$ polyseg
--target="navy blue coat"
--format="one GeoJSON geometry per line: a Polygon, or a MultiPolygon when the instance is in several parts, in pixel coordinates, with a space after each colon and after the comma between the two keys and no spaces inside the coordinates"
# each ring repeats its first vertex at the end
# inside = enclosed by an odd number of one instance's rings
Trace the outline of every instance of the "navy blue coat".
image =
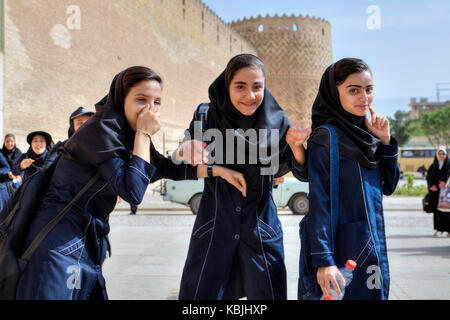
{"type": "Polygon", "coordinates": [[[41,168],[44,169],[49,168],[52,163],[55,159],[57,155],[55,151],[55,153],[49,152],[47,149],[47,153],[41,165],[37,165],[36,163],[32,163],[29,167],[24,170],[21,170],[20,165],[21,161],[27,158],[31,158],[31,157],[28,152],[21,155],[17,160],[15,164],[11,169],[12,174],[16,176],[17,176],[21,175],[23,180],[24,180],[31,175],[41,168]]]}
{"type": "Polygon", "coordinates": [[[0,211],[2,210],[4,205],[9,198],[8,185],[8,183],[12,182],[8,175],[8,173],[12,171],[11,170],[10,166],[7,160],[3,155],[4,154],[0,153],[0,211]]]}
{"type": "Polygon", "coordinates": [[[101,267],[109,247],[107,235],[110,229],[108,218],[117,203],[117,195],[129,203],[138,204],[142,201],[146,189],[151,179],[155,180],[165,177],[176,180],[183,179],[196,179],[196,168],[184,165],[176,165],[153,149],[151,153],[151,165],[137,156],[130,155],[129,159],[113,158],[98,165],[82,164],[62,156],[58,162],[48,190],[32,224],[26,240],[27,247],[40,230],[63,209],[96,172],[100,172],[100,178],[69,211],[62,220],[43,241],[32,257],[19,282],[17,294],[17,299],[90,299],[95,286],[101,298],[107,299],[104,279],[101,267]]]}
{"type": "Polygon", "coordinates": [[[392,194],[397,186],[400,173],[397,160],[398,150],[398,142],[392,137],[390,145],[379,145],[382,149],[380,165],[374,169],[366,168],[354,160],[339,154],[339,203],[338,226],[336,232],[335,251],[331,242],[330,184],[330,154],[328,146],[312,143],[308,150],[309,209],[308,213],[303,219],[310,220],[309,240],[311,244],[311,255],[312,267],[317,273],[317,268],[335,265],[342,268],[348,259],[355,260],[358,264],[354,272],[354,279],[346,290],[344,299],[362,299],[366,300],[387,299],[389,292],[389,271],[382,201],[382,196],[392,194]]]}
{"type": "MultiPolygon", "coordinates": [[[[223,165],[243,173],[247,184],[247,194],[246,198],[232,185],[220,177],[206,178],[201,202],[191,235],[189,248],[182,276],[179,297],[184,300],[204,299],[213,300],[229,300],[241,298],[270,300],[287,298],[286,271],[284,260],[283,235],[282,228],[272,194],[274,176],[262,175],[257,165],[223,165]]],[[[288,145],[282,152],[279,166],[287,164],[297,178],[302,179],[303,167],[297,164],[288,145]]],[[[194,137],[193,120],[190,125],[189,132],[194,137]]],[[[209,121],[205,129],[212,127],[209,121]]]]}

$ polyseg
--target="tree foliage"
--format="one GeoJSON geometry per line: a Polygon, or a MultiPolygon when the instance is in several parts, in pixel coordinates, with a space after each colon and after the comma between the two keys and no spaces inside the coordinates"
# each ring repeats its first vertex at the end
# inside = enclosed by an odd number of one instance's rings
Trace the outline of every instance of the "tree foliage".
{"type": "Polygon", "coordinates": [[[390,125],[391,133],[397,140],[400,146],[404,145],[408,142],[411,135],[412,130],[409,125],[410,121],[408,119],[409,112],[399,110],[394,113],[394,118],[388,117],[390,125]]]}
{"type": "Polygon", "coordinates": [[[437,148],[441,146],[445,146],[448,150],[450,143],[450,106],[446,106],[445,108],[440,109],[433,112],[427,112],[422,114],[418,119],[420,124],[424,131],[424,132],[430,143],[432,146],[437,148]]]}

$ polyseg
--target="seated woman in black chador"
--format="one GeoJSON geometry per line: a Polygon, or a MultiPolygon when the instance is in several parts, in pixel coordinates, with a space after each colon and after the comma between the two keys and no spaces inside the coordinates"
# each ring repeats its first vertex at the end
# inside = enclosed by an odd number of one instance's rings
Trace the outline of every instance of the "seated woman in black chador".
{"type": "Polygon", "coordinates": [[[7,176],[4,180],[4,186],[7,188],[8,196],[5,201],[11,196],[20,185],[22,181],[22,177],[19,175],[16,176],[12,174],[11,169],[14,167],[18,160],[22,155],[22,153],[19,148],[16,147],[15,136],[11,133],[5,134],[4,143],[1,152],[7,162],[9,166],[9,171],[7,172],[7,176]]]}
{"type": "Polygon", "coordinates": [[[51,135],[49,133],[42,131],[34,131],[27,135],[27,142],[29,143],[30,147],[27,152],[17,159],[15,166],[11,168],[12,174],[16,176],[22,175],[23,179],[24,180],[38,170],[48,168],[55,159],[56,158],[56,154],[50,152],[54,145],[51,135]]]}
{"type": "MultiPolygon", "coordinates": [[[[95,174],[99,173],[100,177],[70,210],[39,246],[29,262],[19,282],[17,294],[17,299],[106,299],[107,295],[101,266],[110,247],[107,238],[110,229],[109,222],[109,215],[114,209],[118,195],[129,203],[138,204],[142,201],[149,182],[165,177],[176,180],[202,177],[197,168],[187,165],[177,165],[157,152],[151,141],[152,137],[160,128],[160,112],[162,81],[158,74],[146,67],[131,67],[117,74],[112,82],[109,93],[96,106],[96,112],[60,149],[62,156],[58,162],[48,190],[32,224],[25,244],[26,248],[41,229],[64,208],[95,174]]],[[[232,183],[243,183],[243,176],[230,170],[217,168],[218,174],[232,183]]]]}

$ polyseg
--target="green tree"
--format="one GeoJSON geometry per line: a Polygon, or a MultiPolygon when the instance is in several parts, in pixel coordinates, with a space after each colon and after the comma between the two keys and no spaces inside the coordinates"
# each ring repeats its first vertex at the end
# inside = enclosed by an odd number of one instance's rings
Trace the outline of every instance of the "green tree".
{"type": "Polygon", "coordinates": [[[409,141],[411,134],[412,130],[409,125],[410,121],[408,119],[409,112],[399,110],[394,113],[394,118],[387,117],[389,121],[390,125],[391,133],[397,140],[400,146],[404,145],[409,141]]]}
{"type": "Polygon", "coordinates": [[[424,132],[430,143],[435,147],[444,146],[448,149],[450,144],[450,106],[446,106],[445,108],[440,109],[433,112],[427,112],[422,114],[419,118],[419,122],[424,131],[424,132]]]}

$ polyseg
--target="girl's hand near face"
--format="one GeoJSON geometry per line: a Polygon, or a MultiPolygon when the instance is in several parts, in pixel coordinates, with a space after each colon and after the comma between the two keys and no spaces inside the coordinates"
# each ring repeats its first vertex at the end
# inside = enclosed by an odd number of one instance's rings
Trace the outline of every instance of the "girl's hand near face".
{"type": "Polygon", "coordinates": [[[20,164],[20,168],[21,170],[25,170],[27,168],[31,166],[31,165],[34,161],[34,160],[30,158],[25,158],[27,159],[22,160],[20,164]]]}
{"type": "Polygon", "coordinates": [[[152,135],[158,132],[161,126],[160,111],[155,107],[149,106],[144,107],[139,113],[137,117],[136,126],[136,130],[144,130],[152,135]]]}
{"type": "Polygon", "coordinates": [[[371,119],[370,121],[366,115],[365,119],[366,125],[369,131],[370,132],[378,138],[379,138],[384,145],[389,145],[390,143],[391,138],[390,131],[390,125],[388,119],[385,117],[381,117],[377,115],[377,114],[372,107],[369,107],[369,108],[371,115],[371,119]]]}
{"type": "Polygon", "coordinates": [[[286,134],[286,141],[290,147],[292,151],[297,162],[301,165],[305,165],[305,152],[303,144],[308,138],[311,133],[311,128],[305,128],[298,126],[294,126],[289,128],[286,134]]]}

